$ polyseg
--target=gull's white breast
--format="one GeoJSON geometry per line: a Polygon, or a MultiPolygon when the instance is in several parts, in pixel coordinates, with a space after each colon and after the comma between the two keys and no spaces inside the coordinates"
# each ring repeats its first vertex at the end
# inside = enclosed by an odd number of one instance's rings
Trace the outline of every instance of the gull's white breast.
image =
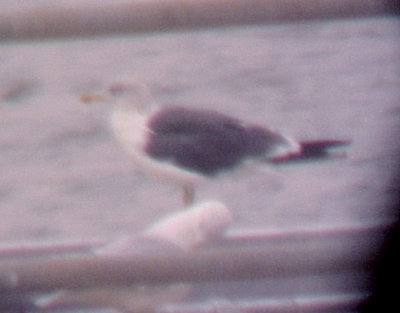
{"type": "Polygon", "coordinates": [[[148,116],[134,110],[121,109],[117,108],[112,112],[111,119],[111,123],[115,136],[122,146],[129,154],[140,170],[156,179],[180,185],[190,185],[198,183],[204,179],[202,176],[192,171],[181,168],[175,165],[152,158],[146,153],[145,149],[151,130],[147,127],[148,116]]]}

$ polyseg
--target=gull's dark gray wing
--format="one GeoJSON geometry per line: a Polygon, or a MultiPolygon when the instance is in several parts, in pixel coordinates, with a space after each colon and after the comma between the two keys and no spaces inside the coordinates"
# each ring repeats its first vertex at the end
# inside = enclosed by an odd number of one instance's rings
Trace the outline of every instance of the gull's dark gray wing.
{"type": "Polygon", "coordinates": [[[246,126],[238,120],[217,112],[209,110],[196,110],[178,107],[173,107],[160,110],[148,121],[148,126],[151,131],[145,149],[149,156],[162,160],[169,161],[179,166],[208,175],[213,175],[219,171],[233,167],[246,157],[263,155],[275,145],[283,141],[283,137],[268,130],[257,126],[246,126]]]}

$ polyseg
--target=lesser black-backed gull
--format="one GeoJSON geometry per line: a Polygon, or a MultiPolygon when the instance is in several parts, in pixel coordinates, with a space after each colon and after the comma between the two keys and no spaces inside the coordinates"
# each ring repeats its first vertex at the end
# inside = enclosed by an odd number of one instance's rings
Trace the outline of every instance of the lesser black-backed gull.
{"type": "MultiPolygon", "coordinates": [[[[343,141],[324,141],[299,143],[286,136],[267,128],[252,124],[247,124],[237,119],[215,111],[209,110],[192,109],[176,106],[158,107],[155,103],[148,88],[138,81],[127,79],[122,79],[111,84],[108,89],[108,95],[101,98],[113,102],[114,106],[111,116],[111,123],[116,137],[131,156],[139,167],[149,174],[161,179],[173,182],[183,187],[183,200],[186,206],[191,204],[194,198],[194,187],[197,183],[207,177],[212,177],[238,166],[248,159],[267,161],[275,163],[292,158],[308,156],[302,152],[318,156],[324,154],[329,146],[342,145],[343,141]]],[[[93,96],[86,96],[86,101],[93,100],[93,96]]]]}

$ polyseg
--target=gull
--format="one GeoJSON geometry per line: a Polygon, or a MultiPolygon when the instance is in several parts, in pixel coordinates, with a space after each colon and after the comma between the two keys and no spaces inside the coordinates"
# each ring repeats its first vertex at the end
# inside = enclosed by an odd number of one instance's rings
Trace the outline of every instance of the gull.
{"type": "Polygon", "coordinates": [[[128,153],[139,168],[154,178],[181,186],[183,191],[182,199],[185,206],[189,206],[193,203],[195,195],[195,186],[202,181],[216,176],[239,167],[249,160],[278,164],[289,161],[324,157],[328,155],[328,148],[345,145],[349,141],[337,140],[321,140],[305,142],[298,142],[287,136],[263,126],[247,123],[236,118],[213,110],[205,109],[196,109],[179,106],[159,106],[153,98],[148,87],[140,81],[128,78],[122,78],[111,83],[105,95],[89,94],[82,95],[81,101],[87,102],[100,99],[112,103],[111,124],[115,136],[122,146],[128,153]]]}

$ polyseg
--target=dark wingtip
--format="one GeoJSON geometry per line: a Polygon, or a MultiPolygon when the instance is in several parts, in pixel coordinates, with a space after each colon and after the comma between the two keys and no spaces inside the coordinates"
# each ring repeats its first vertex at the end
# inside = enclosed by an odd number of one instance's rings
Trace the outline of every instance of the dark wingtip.
{"type": "Polygon", "coordinates": [[[342,147],[350,145],[352,141],[348,139],[344,140],[330,139],[326,140],[321,140],[303,141],[299,142],[301,146],[301,147],[308,148],[312,148],[329,149],[338,147],[342,147]]]}
{"type": "Polygon", "coordinates": [[[267,162],[274,164],[285,164],[297,162],[301,161],[305,161],[324,160],[336,158],[345,158],[347,155],[345,151],[330,151],[333,149],[349,146],[351,144],[352,140],[343,140],[329,139],[327,140],[321,140],[303,141],[299,142],[301,149],[300,153],[283,157],[266,159],[267,162]]]}

